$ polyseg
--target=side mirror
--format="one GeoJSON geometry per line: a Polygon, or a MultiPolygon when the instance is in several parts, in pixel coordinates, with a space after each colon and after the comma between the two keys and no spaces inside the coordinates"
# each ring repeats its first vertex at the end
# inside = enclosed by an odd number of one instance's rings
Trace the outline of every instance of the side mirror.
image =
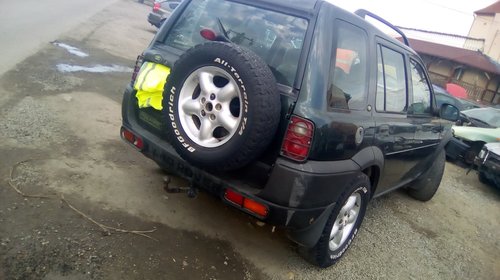
{"type": "Polygon", "coordinates": [[[460,113],[458,108],[452,105],[448,104],[443,104],[440,109],[439,114],[440,118],[450,121],[455,122],[459,119],[460,113]]]}

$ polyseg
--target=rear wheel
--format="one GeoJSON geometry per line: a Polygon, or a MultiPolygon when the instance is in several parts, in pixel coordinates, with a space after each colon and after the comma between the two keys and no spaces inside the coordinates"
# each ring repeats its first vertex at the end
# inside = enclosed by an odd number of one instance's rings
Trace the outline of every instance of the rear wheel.
{"type": "Polygon", "coordinates": [[[300,252],[304,258],[313,264],[322,267],[327,267],[336,263],[344,254],[357,234],[364,217],[367,205],[370,198],[370,182],[368,177],[365,173],[361,173],[355,177],[346,190],[341,196],[333,210],[318,242],[313,248],[300,248],[300,252]]]}

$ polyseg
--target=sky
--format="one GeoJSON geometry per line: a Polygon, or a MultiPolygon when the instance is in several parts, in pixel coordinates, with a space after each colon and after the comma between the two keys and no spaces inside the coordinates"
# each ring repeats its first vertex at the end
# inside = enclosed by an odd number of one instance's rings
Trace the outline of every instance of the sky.
{"type": "Polygon", "coordinates": [[[365,9],[382,17],[395,25],[399,26],[460,35],[466,36],[474,19],[473,12],[486,7],[496,2],[498,0],[415,0],[411,1],[405,0],[327,0],[338,6],[352,12],[358,9],[365,9]]]}

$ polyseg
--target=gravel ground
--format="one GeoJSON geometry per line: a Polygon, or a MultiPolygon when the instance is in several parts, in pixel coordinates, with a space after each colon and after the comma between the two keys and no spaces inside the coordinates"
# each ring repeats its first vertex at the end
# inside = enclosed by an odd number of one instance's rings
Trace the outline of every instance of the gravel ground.
{"type": "MultiPolygon", "coordinates": [[[[336,266],[326,269],[312,267],[298,256],[295,246],[287,240],[283,232],[268,225],[261,226],[253,219],[203,193],[193,200],[181,194],[166,194],[163,189],[163,174],[156,165],[119,139],[121,95],[131,73],[58,73],[56,64],[65,63],[87,66],[98,64],[131,67],[137,54],[148,44],[155,31],[145,20],[148,8],[133,1],[123,0],[94,17],[85,25],[60,38],[59,41],[77,47],[90,57],[77,57],[47,42],[47,47],[18,65],[0,79],[0,156],[0,279],[329,279],[500,279],[499,191],[480,183],[474,171],[466,176],[464,167],[448,162],[440,189],[433,200],[423,203],[411,199],[401,190],[372,201],[358,236],[345,256],[336,266]],[[150,235],[159,241],[131,234],[103,235],[99,228],[73,211],[58,199],[60,195],[99,222],[128,229],[158,229],[150,235]],[[24,198],[15,193],[8,183],[12,165],[28,159],[13,172],[13,183],[30,193],[51,193],[57,198],[47,200],[24,198]]],[[[186,185],[184,181],[174,177],[171,184],[186,185]]]]}

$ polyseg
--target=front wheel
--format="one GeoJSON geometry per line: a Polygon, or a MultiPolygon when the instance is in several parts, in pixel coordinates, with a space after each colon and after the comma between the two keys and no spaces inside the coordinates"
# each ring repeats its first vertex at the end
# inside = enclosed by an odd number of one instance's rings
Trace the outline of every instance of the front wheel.
{"type": "Polygon", "coordinates": [[[481,183],[485,184],[489,184],[489,181],[484,172],[485,171],[479,171],[478,174],[478,178],[481,183]]]}
{"type": "Polygon", "coordinates": [[[344,254],[357,234],[363,220],[368,202],[370,198],[370,182],[367,174],[359,173],[351,182],[336,204],[333,210],[318,242],[313,248],[301,248],[300,251],[304,258],[313,264],[323,268],[335,264],[344,254]]]}
{"type": "Polygon", "coordinates": [[[421,174],[420,177],[409,186],[408,191],[409,195],[414,198],[421,201],[428,201],[433,198],[433,197],[437,191],[444,173],[446,158],[445,150],[443,149],[438,155],[428,170],[421,174]]]}
{"type": "Polygon", "coordinates": [[[484,145],[484,143],[482,142],[474,142],[470,144],[470,148],[464,153],[464,160],[466,164],[472,165],[474,162],[475,157],[478,155],[484,145]]]}

